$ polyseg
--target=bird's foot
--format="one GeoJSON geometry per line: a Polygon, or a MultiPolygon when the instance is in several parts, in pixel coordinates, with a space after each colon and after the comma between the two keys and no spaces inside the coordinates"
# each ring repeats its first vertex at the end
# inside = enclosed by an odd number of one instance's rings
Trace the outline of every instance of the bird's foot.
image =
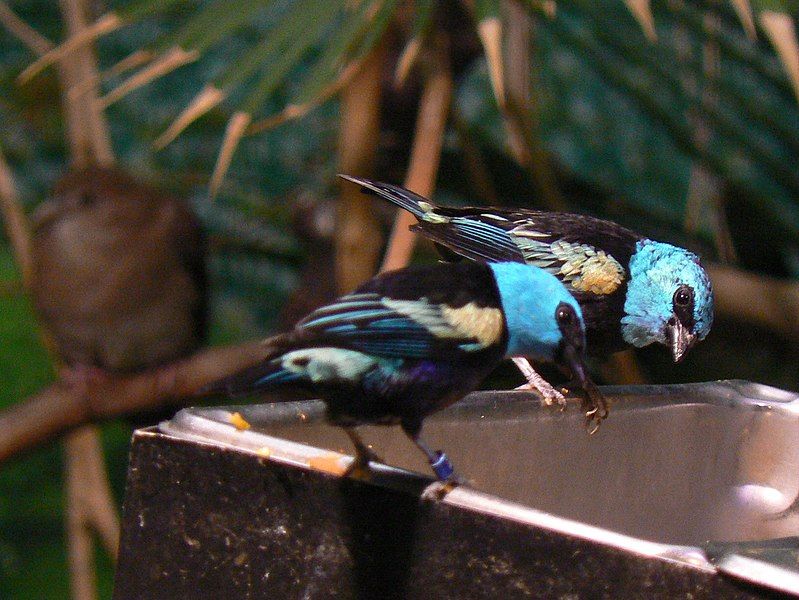
{"type": "Polygon", "coordinates": [[[427,487],[423,493],[422,497],[434,500],[441,500],[458,486],[467,482],[455,472],[451,463],[445,453],[441,451],[436,451],[436,460],[430,460],[430,465],[439,480],[427,487]]]}
{"type": "Polygon", "coordinates": [[[552,406],[557,405],[562,411],[566,405],[566,400],[563,394],[557,390],[535,371],[527,360],[523,358],[514,357],[513,361],[525,377],[527,379],[527,383],[517,387],[516,390],[525,390],[536,391],[539,395],[544,406],[552,406]]]}
{"type": "Polygon", "coordinates": [[[435,481],[426,487],[421,494],[421,498],[436,501],[441,501],[451,492],[461,484],[450,481],[443,482],[441,481],[435,481]]]}
{"type": "Polygon", "coordinates": [[[452,464],[447,456],[444,452],[439,450],[435,454],[435,460],[430,459],[430,465],[440,482],[451,487],[453,488],[466,482],[462,477],[456,473],[452,464]]]}
{"type": "Polygon", "coordinates": [[[539,394],[543,406],[551,407],[557,405],[562,412],[565,408],[567,403],[565,396],[559,391],[549,384],[548,382],[544,381],[545,386],[538,386],[530,382],[521,385],[515,388],[515,390],[534,391],[539,394]]]}
{"type": "Polygon", "coordinates": [[[344,476],[350,476],[357,479],[366,480],[370,480],[372,472],[369,466],[370,462],[381,463],[385,462],[366,445],[356,451],[356,456],[344,472],[344,476]]]}

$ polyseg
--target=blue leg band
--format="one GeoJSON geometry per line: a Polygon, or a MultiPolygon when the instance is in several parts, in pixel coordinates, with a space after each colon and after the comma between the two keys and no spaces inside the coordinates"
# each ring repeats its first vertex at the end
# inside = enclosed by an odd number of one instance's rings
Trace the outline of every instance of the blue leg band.
{"type": "Polygon", "coordinates": [[[441,481],[446,481],[454,474],[454,469],[445,453],[437,451],[438,458],[430,463],[433,470],[437,476],[441,481]]]}

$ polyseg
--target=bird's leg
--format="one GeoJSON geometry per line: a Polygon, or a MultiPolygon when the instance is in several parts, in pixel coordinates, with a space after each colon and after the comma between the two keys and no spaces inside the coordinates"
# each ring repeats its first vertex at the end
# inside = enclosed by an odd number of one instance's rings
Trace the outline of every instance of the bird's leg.
{"type": "Polygon", "coordinates": [[[361,476],[368,472],[370,462],[383,462],[381,458],[373,452],[369,446],[364,443],[353,427],[343,427],[344,431],[350,439],[355,449],[356,453],[355,459],[347,469],[345,473],[347,475],[355,474],[361,476]]]}
{"type": "Polygon", "coordinates": [[[518,390],[535,390],[541,395],[542,403],[546,406],[551,406],[556,404],[563,410],[566,405],[566,400],[562,393],[557,390],[532,368],[528,360],[522,357],[513,357],[512,360],[527,380],[527,383],[515,388],[518,390]]]}
{"type": "Polygon", "coordinates": [[[458,485],[464,482],[455,472],[454,468],[446,454],[442,450],[434,451],[420,438],[421,425],[415,425],[407,424],[403,422],[402,426],[403,430],[419,449],[425,454],[432,469],[439,480],[445,483],[458,485]]]}

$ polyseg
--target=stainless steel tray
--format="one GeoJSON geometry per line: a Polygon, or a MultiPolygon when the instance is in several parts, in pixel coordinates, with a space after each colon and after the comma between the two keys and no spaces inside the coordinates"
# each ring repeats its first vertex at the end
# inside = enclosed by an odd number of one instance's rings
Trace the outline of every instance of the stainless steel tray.
{"type": "MultiPolygon", "coordinates": [[[[543,407],[527,392],[479,392],[426,420],[423,435],[433,447],[446,449],[457,470],[471,482],[446,495],[444,503],[539,527],[658,560],[677,561],[709,574],[721,573],[799,597],[799,395],[743,380],[695,384],[603,388],[612,405],[610,417],[595,435],[587,436],[575,399],[564,412],[543,407]]],[[[323,423],[324,406],[320,401],[216,408],[186,408],[159,428],[170,436],[256,453],[270,461],[338,475],[349,465],[351,449],[344,433],[323,423]],[[231,416],[238,411],[243,421],[231,416]]],[[[396,428],[363,427],[363,436],[391,467],[377,467],[374,484],[398,488],[419,478],[406,472],[430,473],[419,452],[396,428]]]]}

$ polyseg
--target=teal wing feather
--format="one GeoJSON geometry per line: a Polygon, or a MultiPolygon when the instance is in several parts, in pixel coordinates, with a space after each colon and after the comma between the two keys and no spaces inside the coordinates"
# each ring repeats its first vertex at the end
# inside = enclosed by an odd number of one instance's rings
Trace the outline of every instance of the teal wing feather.
{"type": "Polygon", "coordinates": [[[431,302],[425,298],[409,300],[389,298],[376,293],[356,293],[341,298],[334,303],[318,309],[297,324],[297,328],[302,338],[313,340],[314,345],[333,345],[387,358],[447,358],[485,348],[501,341],[504,325],[500,309],[471,306],[456,308],[431,302]]]}
{"type": "Polygon", "coordinates": [[[626,270],[615,257],[600,247],[558,231],[554,232],[538,218],[526,218],[508,211],[502,214],[484,209],[445,209],[437,208],[434,219],[422,220],[412,228],[461,256],[474,260],[490,262],[525,262],[550,272],[574,291],[602,295],[613,294],[626,279],[626,270]]]}
{"type": "Polygon", "coordinates": [[[411,229],[422,234],[435,242],[457,254],[473,260],[488,262],[524,262],[524,257],[519,248],[505,229],[492,222],[484,222],[473,218],[455,216],[433,221],[421,220],[415,225],[411,229]]]}

